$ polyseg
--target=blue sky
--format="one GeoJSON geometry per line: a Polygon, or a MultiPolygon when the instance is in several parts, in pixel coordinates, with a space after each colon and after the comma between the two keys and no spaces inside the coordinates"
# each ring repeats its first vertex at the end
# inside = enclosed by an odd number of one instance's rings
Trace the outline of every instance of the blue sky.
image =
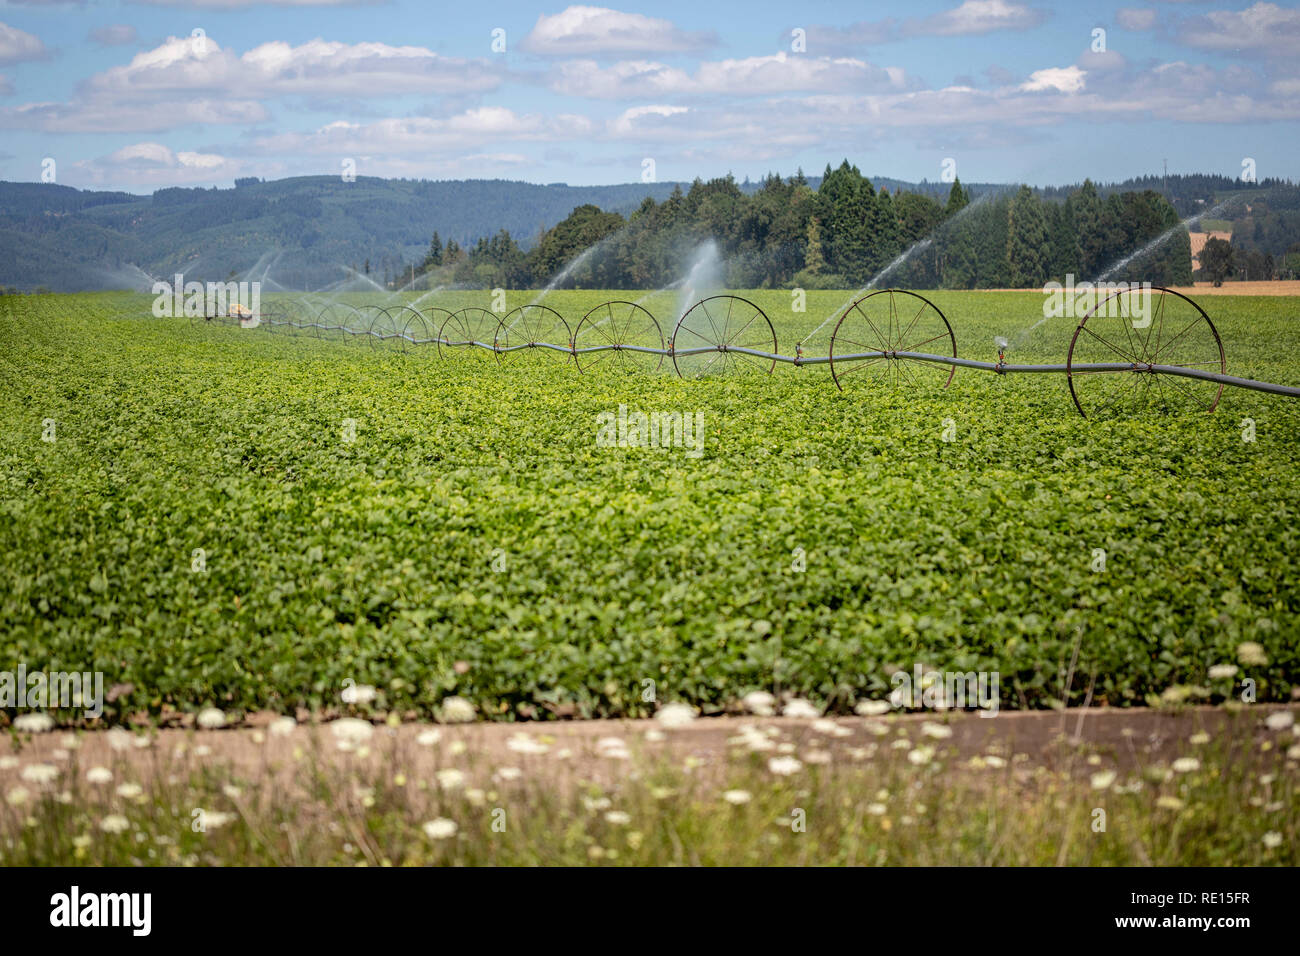
{"type": "Polygon", "coordinates": [[[1027,0],[915,0],[907,3],[662,1],[601,6],[525,3],[459,3],[201,0],[0,2],[0,179],[37,181],[48,157],[61,184],[146,192],[167,185],[230,185],[235,177],[338,174],[349,159],[359,175],[447,178],[486,177],[585,184],[677,179],[820,170],[847,157],[869,175],[938,180],[948,159],[965,181],[1052,183],[1119,179],[1162,170],[1238,174],[1249,158],[1260,177],[1300,178],[1300,10],[1290,4],[1209,2],[1037,3],[1027,0]]]}

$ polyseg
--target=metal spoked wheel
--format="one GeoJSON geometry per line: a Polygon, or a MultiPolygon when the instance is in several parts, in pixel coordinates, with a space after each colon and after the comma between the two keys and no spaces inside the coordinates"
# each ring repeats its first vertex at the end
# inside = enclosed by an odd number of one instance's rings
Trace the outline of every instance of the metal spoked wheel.
{"type": "Polygon", "coordinates": [[[365,317],[355,308],[345,303],[329,303],[321,309],[317,316],[314,332],[319,338],[331,340],[347,340],[352,337],[351,330],[368,328],[369,319],[365,317]]]}
{"type": "Polygon", "coordinates": [[[1086,418],[1101,418],[1157,411],[1168,413],[1213,412],[1220,399],[1224,383],[1160,372],[1162,365],[1226,375],[1225,353],[1218,332],[1203,309],[1186,296],[1161,286],[1148,290],[1115,291],[1092,307],[1076,327],[1067,358],[1067,381],[1077,409],[1086,418]]]}
{"type": "Polygon", "coordinates": [[[451,315],[448,310],[436,307],[429,307],[419,311],[412,307],[407,309],[408,320],[403,329],[403,349],[417,350],[424,346],[435,344],[441,327],[451,315]]]}
{"type": "Polygon", "coordinates": [[[291,301],[288,308],[288,331],[290,335],[296,337],[300,335],[311,335],[316,332],[311,326],[316,320],[315,316],[317,312],[313,304],[303,302],[291,301]]]}
{"type": "Polygon", "coordinates": [[[656,319],[648,310],[633,302],[617,300],[601,304],[588,312],[579,322],[574,333],[575,361],[579,370],[584,371],[599,366],[633,371],[656,372],[662,367],[665,349],[662,331],[656,319]],[[601,349],[597,351],[582,351],[585,349],[601,349]]]}
{"type": "Polygon", "coordinates": [[[493,344],[500,321],[495,313],[479,307],[467,307],[447,316],[438,331],[437,344],[440,358],[448,358],[475,347],[491,348],[493,344]]]}
{"type": "Polygon", "coordinates": [[[674,367],[681,378],[695,378],[725,373],[750,374],[771,374],[777,359],[767,357],[777,353],[777,339],[772,323],[760,308],[746,299],[730,295],[717,295],[699,301],[680,318],[674,330],[671,344],[674,367]]]}
{"type": "Polygon", "coordinates": [[[956,365],[912,358],[898,353],[917,353],[956,358],[955,334],[942,311],[925,297],[906,290],[885,289],[870,293],[849,306],[836,324],[831,339],[829,357],[833,380],[842,392],[847,385],[937,386],[945,389],[952,381],[956,365]]]}
{"type": "MultiPolygon", "coordinates": [[[[529,304],[514,309],[500,320],[494,341],[500,360],[506,362],[514,360],[526,352],[538,350],[559,355],[564,353],[540,346],[547,345],[560,346],[564,349],[571,350],[573,341],[568,324],[558,312],[546,306],[535,304],[529,304]]],[[[564,356],[572,359],[571,351],[564,356]]]]}
{"type": "Polygon", "coordinates": [[[384,348],[394,334],[393,320],[387,309],[381,306],[370,304],[359,306],[358,312],[364,320],[360,330],[363,334],[366,342],[373,348],[384,348]]]}
{"type": "Polygon", "coordinates": [[[384,307],[370,307],[373,317],[368,330],[370,343],[373,348],[392,351],[403,350],[406,346],[405,329],[413,320],[423,326],[423,317],[415,310],[404,304],[384,307]]]}
{"type": "Polygon", "coordinates": [[[283,307],[278,303],[268,303],[261,310],[258,320],[258,327],[272,334],[282,331],[285,321],[283,307]]]}

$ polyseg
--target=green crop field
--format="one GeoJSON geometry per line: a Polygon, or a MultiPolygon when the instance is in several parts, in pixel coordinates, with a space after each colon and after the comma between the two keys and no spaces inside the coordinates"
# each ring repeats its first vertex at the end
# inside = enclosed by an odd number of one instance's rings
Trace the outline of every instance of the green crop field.
{"type": "MultiPolygon", "coordinates": [[[[751,690],[793,690],[836,712],[888,693],[894,668],[1000,672],[1003,707],[1043,708],[1068,700],[1133,706],[1166,692],[1222,700],[1234,683],[1206,675],[1211,665],[1237,662],[1241,642],[1259,642],[1268,661],[1247,668],[1262,700],[1287,700],[1299,682],[1300,401],[1227,388],[1215,414],[1125,414],[1083,420],[1061,374],[1004,376],[960,368],[946,391],[933,380],[834,385],[825,365],[689,380],[598,364],[581,374],[566,355],[540,351],[499,360],[481,349],[440,357],[435,344],[406,348],[150,316],[148,296],[0,296],[0,657],[33,670],[102,671],[115,688],[108,718],[222,707],[230,712],[331,708],[346,679],[378,687],[377,709],[429,716],[449,694],[469,698],[488,717],[647,715],[646,690],[717,713],[751,690]],[[701,415],[702,448],[608,447],[598,441],[601,420],[621,408],[701,415]]],[[[1075,320],[1043,317],[1040,293],[927,293],[953,324],[960,356],[995,360],[994,336],[1011,339],[1010,362],[1064,362],[1075,320]]],[[[1300,385],[1300,304],[1293,298],[1219,297],[1202,301],[1222,335],[1230,374],[1300,385]]],[[[801,313],[787,291],[742,293],[769,313],[783,354],[847,301],[848,293],[811,292],[801,313]]],[[[543,299],[571,323],[607,299],[639,300],[645,293],[555,292],[543,299]]],[[[434,293],[418,307],[491,306],[487,293],[434,293]]],[[[670,292],[645,301],[669,332],[677,305],[670,292]]],[[[806,354],[826,354],[830,325],[809,339],[806,354]]],[[[510,308],[535,297],[511,292],[510,308]]]]}

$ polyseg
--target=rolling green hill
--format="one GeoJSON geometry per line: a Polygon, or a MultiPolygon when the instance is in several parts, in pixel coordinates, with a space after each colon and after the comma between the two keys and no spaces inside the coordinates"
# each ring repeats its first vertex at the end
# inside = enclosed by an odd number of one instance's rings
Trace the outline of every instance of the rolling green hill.
{"type": "MultiPolygon", "coordinates": [[[[363,270],[367,261],[378,282],[424,254],[434,230],[466,247],[504,228],[528,248],[541,231],[563,220],[576,207],[591,203],[606,211],[630,214],[647,196],[663,202],[677,187],[688,190],[690,183],[635,183],[607,186],[544,185],[502,180],[428,181],[359,178],[349,184],[334,176],[314,176],[264,182],[243,180],[233,189],[166,188],[149,195],[86,191],[52,184],[0,182],[0,284],[28,290],[43,286],[56,291],[144,287],[150,275],[167,276],[179,271],[201,280],[225,279],[233,272],[271,280],[292,288],[317,288],[345,277],[347,267],[363,270]]],[[[893,190],[909,184],[881,178],[878,183],[893,190]]],[[[739,188],[751,193],[761,184],[745,182],[739,188]]]]}

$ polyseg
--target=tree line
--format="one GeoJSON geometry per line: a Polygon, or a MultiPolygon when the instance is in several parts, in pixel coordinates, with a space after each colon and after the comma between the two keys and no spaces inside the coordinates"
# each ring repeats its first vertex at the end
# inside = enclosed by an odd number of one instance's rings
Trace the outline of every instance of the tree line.
{"type": "Polygon", "coordinates": [[[544,287],[626,289],[661,288],[680,281],[700,243],[714,240],[724,264],[723,283],[731,288],[856,288],[878,277],[890,284],[921,288],[1032,288],[1073,275],[1077,281],[1091,279],[1158,237],[1166,237],[1110,277],[1180,285],[1192,281],[1189,237],[1174,207],[1155,190],[1117,192],[1103,197],[1090,180],[1059,199],[1048,199],[1028,187],[973,198],[956,178],[943,202],[919,192],[879,190],[846,159],[838,168],[827,167],[817,190],[812,188],[801,170],[792,178],[770,173],[752,193],[741,189],[732,176],[696,181],[685,191],[678,187],[662,202],[648,196],[628,217],[584,203],[552,228],[540,231],[527,251],[505,228],[466,247],[435,233],[422,260],[402,268],[398,281],[416,277],[418,287],[544,287]]]}

